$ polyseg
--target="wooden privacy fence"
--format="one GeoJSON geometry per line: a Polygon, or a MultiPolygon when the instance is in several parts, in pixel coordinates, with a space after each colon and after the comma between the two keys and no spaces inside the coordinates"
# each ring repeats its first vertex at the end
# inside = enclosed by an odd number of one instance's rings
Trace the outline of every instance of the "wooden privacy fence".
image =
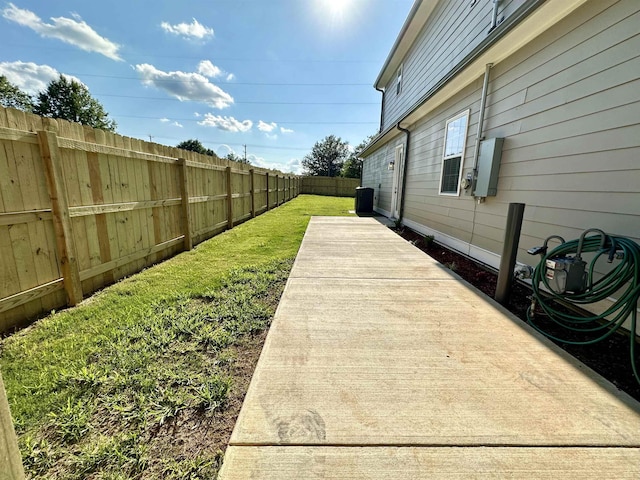
{"type": "Polygon", "coordinates": [[[360,179],[336,177],[306,176],[301,179],[300,193],[332,196],[351,197],[355,197],[355,190],[360,184],[360,179]]]}
{"type": "Polygon", "coordinates": [[[115,281],[171,256],[297,196],[300,189],[299,177],[130,138],[64,121],[47,119],[15,110],[0,108],[0,333],[44,312],[67,305],[75,305],[85,296],[115,281]]]}

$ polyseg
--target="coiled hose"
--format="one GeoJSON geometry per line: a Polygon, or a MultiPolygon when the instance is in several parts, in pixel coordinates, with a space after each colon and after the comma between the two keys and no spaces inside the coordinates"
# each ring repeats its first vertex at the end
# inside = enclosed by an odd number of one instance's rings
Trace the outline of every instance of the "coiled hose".
{"type": "Polygon", "coordinates": [[[535,323],[534,302],[527,311],[528,323],[541,333],[556,341],[577,345],[589,345],[606,339],[619,329],[628,317],[631,316],[630,357],[633,374],[640,384],[638,361],[636,357],[636,334],[638,300],[640,296],[640,246],[628,238],[612,236],[602,234],[602,236],[593,236],[566,242],[547,253],[542,253],[542,259],[535,269],[532,277],[534,300],[550,320],[564,329],[583,334],[589,338],[583,341],[569,340],[551,334],[535,323]],[[587,275],[587,289],[580,293],[556,293],[549,284],[545,274],[547,260],[574,254],[579,255],[583,252],[595,252],[595,256],[588,266],[587,275]],[[568,302],[578,305],[587,305],[607,299],[615,294],[618,300],[602,314],[585,317],[570,314],[557,308],[556,300],[568,302]],[[599,258],[607,254],[610,263],[614,258],[621,261],[615,267],[602,277],[594,280],[595,265],[599,258]],[[542,286],[547,289],[543,293],[542,286]]]}

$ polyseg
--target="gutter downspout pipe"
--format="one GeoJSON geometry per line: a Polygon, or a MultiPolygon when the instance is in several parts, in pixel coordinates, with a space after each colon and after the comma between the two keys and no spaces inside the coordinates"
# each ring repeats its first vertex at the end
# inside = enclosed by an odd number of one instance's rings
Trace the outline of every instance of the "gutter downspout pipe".
{"type": "Polygon", "coordinates": [[[493,64],[489,62],[486,66],[481,97],[477,132],[474,150],[473,177],[472,193],[475,193],[475,187],[477,179],[480,145],[482,138],[483,127],[487,96],[488,94],[488,88],[490,77],[490,72],[493,64]]]}
{"type": "Polygon", "coordinates": [[[400,197],[399,202],[400,200],[399,216],[398,220],[400,221],[403,219],[405,202],[404,202],[406,186],[410,144],[411,134],[410,130],[407,129],[400,126],[400,122],[397,122],[396,128],[400,131],[406,133],[406,138],[404,150],[404,157],[402,177],[402,188],[400,197]]]}
{"type": "Polygon", "coordinates": [[[375,89],[382,94],[381,111],[380,118],[380,122],[379,133],[383,131],[384,119],[385,98],[385,89],[374,86],[375,89]]]}
{"type": "Polygon", "coordinates": [[[497,27],[498,21],[498,12],[500,0],[493,0],[492,22],[492,25],[489,31],[489,33],[497,27]]]}

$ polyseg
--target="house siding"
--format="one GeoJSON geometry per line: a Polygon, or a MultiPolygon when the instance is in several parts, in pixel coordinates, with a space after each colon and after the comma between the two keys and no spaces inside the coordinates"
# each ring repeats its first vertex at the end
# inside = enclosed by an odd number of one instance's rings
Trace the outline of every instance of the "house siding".
{"type": "Polygon", "coordinates": [[[363,165],[363,169],[362,186],[369,187],[374,189],[374,206],[377,211],[386,215],[391,216],[391,210],[393,186],[393,171],[388,169],[389,163],[395,160],[395,147],[404,143],[404,135],[399,135],[387,143],[367,158],[363,165]]]}
{"type": "MultiPolygon", "coordinates": [[[[385,97],[382,130],[386,129],[398,121],[404,113],[443,78],[486,37],[491,26],[493,7],[493,0],[479,0],[472,8],[470,0],[455,0],[451,1],[439,1],[425,26],[403,60],[403,68],[402,93],[396,94],[396,76],[395,71],[385,88],[385,97]]],[[[498,19],[506,18],[522,4],[521,0],[500,1],[498,19]]]]}
{"type": "Polygon", "coordinates": [[[434,232],[451,245],[497,267],[502,249],[508,204],[513,201],[527,204],[517,260],[534,265],[538,261],[526,253],[527,249],[540,244],[548,235],[557,234],[567,239],[578,238],[586,228],[596,228],[640,242],[640,48],[640,3],[634,0],[588,2],[492,69],[485,114],[484,137],[505,137],[497,194],[479,205],[467,192],[455,197],[438,195],[445,123],[448,119],[466,109],[471,109],[463,176],[472,169],[482,83],[481,77],[410,127],[412,138],[408,161],[404,215],[407,224],[428,233],[434,232]]]}

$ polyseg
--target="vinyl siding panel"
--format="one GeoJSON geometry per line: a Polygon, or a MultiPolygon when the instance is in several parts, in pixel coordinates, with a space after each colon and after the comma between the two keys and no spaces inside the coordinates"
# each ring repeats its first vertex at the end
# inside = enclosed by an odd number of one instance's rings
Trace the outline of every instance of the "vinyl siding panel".
{"type": "MultiPolygon", "coordinates": [[[[479,0],[472,8],[469,0],[440,1],[403,61],[403,72],[402,93],[396,95],[396,77],[395,73],[385,89],[385,97],[383,129],[393,125],[414,104],[433,87],[487,36],[491,25],[493,6],[493,0],[479,0]]],[[[504,19],[522,4],[521,0],[509,0],[500,3],[498,19],[504,19]]]]}
{"type": "Polygon", "coordinates": [[[409,156],[407,185],[404,216],[409,220],[429,227],[469,243],[473,236],[474,199],[463,191],[460,196],[448,196],[439,194],[440,173],[442,165],[445,127],[447,120],[466,110],[470,110],[466,146],[462,164],[463,176],[473,168],[473,155],[479,110],[479,103],[482,81],[480,80],[466,88],[452,101],[443,105],[412,127],[412,136],[409,156]]]}
{"type": "Polygon", "coordinates": [[[388,170],[388,166],[395,158],[395,148],[397,145],[404,144],[404,135],[399,135],[390,142],[383,146],[371,155],[365,159],[363,166],[363,174],[362,187],[374,188],[374,206],[387,212],[391,212],[391,203],[393,187],[393,170],[388,170]]]}
{"type": "MultiPolygon", "coordinates": [[[[538,261],[525,253],[527,249],[540,244],[549,235],[558,234],[567,239],[577,238],[585,229],[593,227],[640,242],[640,37],[640,3],[634,0],[603,0],[587,3],[533,41],[492,69],[483,136],[505,138],[497,195],[480,204],[464,191],[459,197],[442,197],[438,192],[446,120],[466,109],[471,109],[466,150],[463,165],[463,176],[472,169],[482,79],[475,82],[410,127],[412,133],[404,211],[406,220],[452,237],[457,245],[470,244],[469,252],[476,247],[491,252],[496,260],[501,252],[509,202],[523,202],[526,206],[518,260],[533,265],[538,261]]],[[[461,10],[460,1],[437,6],[430,23],[443,21],[461,10]]],[[[411,92],[411,58],[419,49],[418,41],[407,57],[405,68],[406,93],[411,92]]],[[[420,70],[428,85],[431,78],[426,70],[420,70]]],[[[429,46],[449,52],[450,45],[429,46]]]]}

